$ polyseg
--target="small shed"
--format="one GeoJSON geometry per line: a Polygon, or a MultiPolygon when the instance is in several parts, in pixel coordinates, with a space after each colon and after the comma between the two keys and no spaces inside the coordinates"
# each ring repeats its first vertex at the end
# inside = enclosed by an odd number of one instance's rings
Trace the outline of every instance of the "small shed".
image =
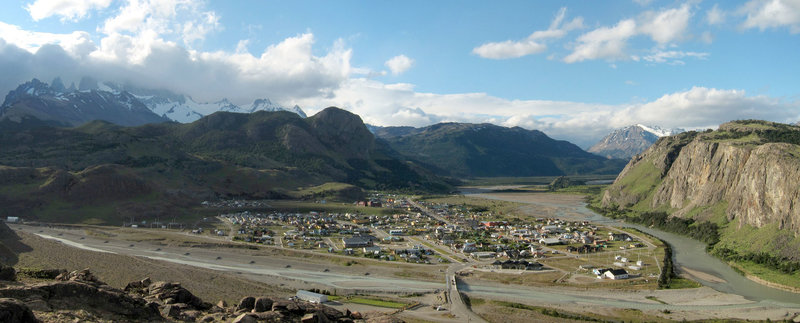
{"type": "Polygon", "coordinates": [[[324,303],[328,301],[327,299],[327,295],[312,292],[304,290],[298,290],[295,296],[299,299],[315,303],[324,303]]]}

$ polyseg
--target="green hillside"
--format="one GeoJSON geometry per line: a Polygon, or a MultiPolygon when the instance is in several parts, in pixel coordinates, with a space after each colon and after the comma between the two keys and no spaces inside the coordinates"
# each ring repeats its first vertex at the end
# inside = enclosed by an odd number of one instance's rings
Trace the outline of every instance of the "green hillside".
{"type": "Polygon", "coordinates": [[[132,127],[123,127],[100,121],[91,122],[76,128],[58,128],[31,122],[32,127],[0,127],[0,201],[4,206],[0,216],[11,215],[65,222],[118,223],[131,216],[197,216],[195,208],[201,201],[222,198],[311,198],[325,196],[348,198],[360,196],[358,189],[378,189],[416,191],[449,191],[448,183],[411,162],[395,158],[397,153],[383,143],[377,142],[358,116],[336,108],[328,108],[312,117],[304,119],[291,112],[261,112],[246,114],[218,112],[189,124],[164,123],[132,127]],[[339,182],[343,185],[318,186],[329,182],[339,182]]]}
{"type": "Polygon", "coordinates": [[[518,127],[510,128],[487,124],[442,123],[423,128],[392,127],[376,130],[377,135],[388,142],[392,148],[418,161],[434,166],[440,174],[458,177],[516,177],[603,174],[617,174],[627,161],[608,159],[588,153],[571,143],[552,139],[540,131],[523,129],[518,127]]]}

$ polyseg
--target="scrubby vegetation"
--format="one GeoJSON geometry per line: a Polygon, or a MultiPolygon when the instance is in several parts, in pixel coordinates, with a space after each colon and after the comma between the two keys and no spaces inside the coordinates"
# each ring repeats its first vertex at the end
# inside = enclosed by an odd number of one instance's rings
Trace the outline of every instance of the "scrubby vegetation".
{"type": "MultiPolygon", "coordinates": [[[[703,242],[707,244],[707,249],[711,254],[729,262],[747,262],[759,265],[789,275],[800,273],[800,263],[786,256],[782,256],[762,251],[756,252],[736,250],[723,246],[716,246],[720,240],[721,228],[715,223],[704,221],[696,222],[692,219],[687,219],[669,216],[666,212],[638,212],[627,209],[620,210],[612,207],[605,208],[594,205],[587,206],[594,211],[615,219],[623,219],[630,222],[654,227],[664,231],[684,235],[703,242]]],[[[669,288],[671,279],[677,276],[672,271],[671,250],[667,247],[664,262],[664,269],[659,279],[659,286],[663,288],[669,288]]]]}
{"type": "Polygon", "coordinates": [[[621,210],[613,208],[606,208],[590,205],[591,209],[606,216],[617,219],[623,219],[630,222],[654,227],[666,231],[688,236],[705,243],[713,247],[719,240],[719,226],[715,223],[703,221],[699,223],[692,219],[687,219],[669,216],[666,212],[637,212],[627,209],[621,210]]]}

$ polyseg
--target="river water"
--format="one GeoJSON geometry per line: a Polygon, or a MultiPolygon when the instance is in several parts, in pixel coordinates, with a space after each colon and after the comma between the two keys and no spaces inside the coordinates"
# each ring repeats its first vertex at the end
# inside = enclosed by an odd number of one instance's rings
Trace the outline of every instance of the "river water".
{"type": "Polygon", "coordinates": [[[698,277],[692,277],[702,284],[721,292],[740,295],[752,301],[779,304],[800,304],[800,294],[769,287],[750,280],[733,270],[729,265],[710,255],[705,250],[705,244],[693,239],[641,225],[623,222],[602,216],[586,208],[584,203],[564,203],[555,199],[551,201],[544,201],[540,198],[534,199],[526,198],[533,194],[543,194],[536,193],[494,194],[471,189],[467,194],[479,197],[530,204],[522,209],[524,213],[536,214],[536,208],[545,207],[551,209],[555,208],[556,217],[568,218],[570,220],[586,220],[610,226],[634,228],[664,240],[672,246],[673,254],[673,261],[677,270],[682,267],[716,277],[715,281],[705,280],[698,277]]]}

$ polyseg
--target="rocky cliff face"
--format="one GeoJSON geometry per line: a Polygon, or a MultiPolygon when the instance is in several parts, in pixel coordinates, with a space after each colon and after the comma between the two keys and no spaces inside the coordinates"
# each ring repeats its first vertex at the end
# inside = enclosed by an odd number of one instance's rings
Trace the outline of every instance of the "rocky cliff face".
{"type": "Polygon", "coordinates": [[[715,207],[723,207],[727,221],[738,219],[740,225],[746,224],[758,228],[776,222],[779,229],[786,229],[800,235],[800,187],[795,179],[800,178],[800,147],[790,139],[800,137],[800,128],[795,126],[760,123],[733,122],[721,126],[718,131],[702,133],[689,133],[663,138],[641,155],[630,162],[612,185],[605,192],[602,200],[603,206],[636,207],[670,211],[673,216],[694,217],[698,220],[710,220],[714,215],[712,211],[715,207]]]}

